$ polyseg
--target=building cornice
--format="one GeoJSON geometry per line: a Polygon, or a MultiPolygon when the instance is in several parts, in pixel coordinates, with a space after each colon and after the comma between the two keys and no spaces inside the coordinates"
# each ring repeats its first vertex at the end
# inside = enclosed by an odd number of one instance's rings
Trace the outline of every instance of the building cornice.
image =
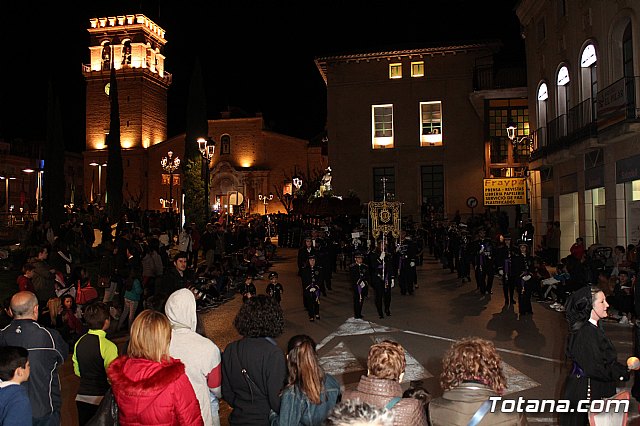
{"type": "Polygon", "coordinates": [[[501,44],[497,41],[492,42],[480,43],[475,43],[429,47],[405,50],[396,50],[331,56],[317,57],[314,61],[326,85],[327,82],[327,64],[340,62],[344,63],[365,61],[396,60],[400,60],[403,58],[423,58],[427,56],[433,57],[440,56],[461,54],[465,54],[470,51],[483,50],[487,50],[497,51],[501,44]]]}

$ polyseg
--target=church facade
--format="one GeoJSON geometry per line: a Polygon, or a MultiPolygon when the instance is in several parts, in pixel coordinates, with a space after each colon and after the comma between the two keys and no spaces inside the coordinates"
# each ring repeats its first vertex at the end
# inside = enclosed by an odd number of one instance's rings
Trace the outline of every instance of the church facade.
{"type": "MultiPolygon", "coordinates": [[[[166,42],[164,30],[142,14],[92,18],[88,31],[90,35],[90,63],[82,66],[86,84],[86,149],[83,154],[85,198],[92,203],[104,204],[108,172],[106,140],[109,131],[110,109],[109,95],[111,66],[115,68],[118,87],[121,139],[124,173],[123,196],[128,206],[152,210],[181,209],[181,168],[170,174],[162,168],[161,161],[171,151],[173,157],[183,158],[185,134],[167,137],[167,92],[173,78],[165,69],[165,58],[163,48],[166,42]],[[172,204],[165,201],[172,198],[176,201],[172,204]]],[[[326,159],[322,155],[320,146],[311,146],[308,141],[272,132],[266,129],[261,115],[239,118],[223,113],[221,119],[209,120],[209,137],[218,143],[210,165],[210,209],[227,210],[234,204],[241,204],[245,212],[256,213],[285,211],[275,194],[286,187],[295,170],[316,171],[326,168],[326,159]]]]}

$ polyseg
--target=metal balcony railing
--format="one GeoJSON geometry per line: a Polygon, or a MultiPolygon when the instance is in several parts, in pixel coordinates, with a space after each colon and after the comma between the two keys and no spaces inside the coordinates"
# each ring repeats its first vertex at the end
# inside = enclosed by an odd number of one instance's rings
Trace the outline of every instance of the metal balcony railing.
{"type": "Polygon", "coordinates": [[[568,127],[568,135],[572,135],[592,125],[594,121],[593,119],[592,108],[593,103],[591,97],[570,109],[567,115],[568,127]]]}
{"type": "MultiPolygon", "coordinates": [[[[128,65],[122,65],[124,66],[117,71],[121,72],[125,70],[137,69],[141,69],[146,70],[150,73],[155,75],[162,79],[171,84],[172,80],[172,74],[165,71],[161,75],[156,71],[152,71],[148,68],[135,68],[128,65]]],[[[87,74],[93,72],[90,64],[82,64],[82,72],[87,74]]],[[[104,68],[100,70],[94,72],[105,72],[107,73],[111,70],[108,68],[104,68]]]]}
{"type": "Polygon", "coordinates": [[[567,116],[568,115],[564,114],[547,123],[548,134],[548,138],[547,142],[550,147],[554,147],[562,144],[562,139],[567,136],[567,116]]]}

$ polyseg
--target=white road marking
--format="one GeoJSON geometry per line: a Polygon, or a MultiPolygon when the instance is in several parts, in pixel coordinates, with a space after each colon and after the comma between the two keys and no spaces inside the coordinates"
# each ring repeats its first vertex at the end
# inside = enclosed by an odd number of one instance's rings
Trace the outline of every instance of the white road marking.
{"type": "Polygon", "coordinates": [[[400,329],[383,326],[378,324],[361,319],[349,318],[335,331],[329,335],[317,345],[316,349],[319,350],[336,336],[347,336],[383,333],[400,332],[400,329]]]}
{"type": "MultiPolygon", "coordinates": [[[[331,350],[327,354],[320,357],[320,363],[326,372],[336,377],[346,374],[360,371],[365,375],[367,370],[366,365],[362,365],[350,350],[345,346],[344,342],[340,342],[331,350]]],[[[413,380],[421,380],[427,378],[433,377],[433,375],[423,368],[423,366],[409,353],[405,351],[406,364],[405,373],[402,382],[407,383],[413,380]]]]}
{"type": "Polygon", "coordinates": [[[326,372],[336,377],[348,373],[360,371],[366,372],[367,368],[361,364],[351,351],[347,348],[343,342],[340,342],[330,351],[325,355],[320,358],[320,363],[326,372]]]}
{"type": "Polygon", "coordinates": [[[503,372],[507,380],[507,388],[504,394],[505,395],[513,394],[519,392],[539,386],[541,384],[533,380],[524,374],[507,363],[503,361],[502,364],[503,368],[503,372]]]}
{"type": "MultiPolygon", "coordinates": [[[[329,335],[318,344],[317,349],[318,351],[336,337],[372,335],[383,333],[403,333],[445,341],[454,342],[454,339],[383,326],[375,323],[358,319],[350,318],[335,331],[329,335]]],[[[327,373],[340,377],[345,374],[361,371],[366,373],[366,366],[361,363],[342,341],[320,358],[320,362],[327,373]]],[[[508,386],[506,395],[515,393],[540,386],[540,384],[507,363],[503,361],[503,368],[508,386]]],[[[405,351],[406,369],[403,382],[409,382],[413,380],[420,380],[433,377],[431,373],[422,366],[410,353],[405,351]]],[[[540,359],[551,362],[562,362],[553,359],[511,350],[498,348],[499,351],[540,359]]],[[[373,340],[377,342],[384,340],[384,336],[376,336],[373,340]]]]}
{"type": "MultiPolygon", "coordinates": [[[[516,355],[528,357],[545,361],[554,363],[563,364],[564,361],[537,355],[529,354],[524,352],[507,349],[500,348],[496,347],[497,351],[508,353],[516,355]]],[[[454,339],[440,336],[431,335],[423,333],[407,330],[401,331],[408,334],[416,335],[445,341],[454,342],[458,339],[454,339]]]]}

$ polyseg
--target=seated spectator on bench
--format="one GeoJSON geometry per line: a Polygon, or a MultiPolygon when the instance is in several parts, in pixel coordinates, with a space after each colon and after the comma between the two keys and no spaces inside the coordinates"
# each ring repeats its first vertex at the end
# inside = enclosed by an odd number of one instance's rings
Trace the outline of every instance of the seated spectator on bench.
{"type": "Polygon", "coordinates": [[[619,324],[629,324],[632,319],[634,307],[633,287],[627,270],[620,270],[618,273],[618,279],[613,290],[613,294],[607,297],[607,303],[613,308],[619,311],[619,315],[617,316],[613,313],[609,314],[613,318],[619,317],[619,324]]]}

